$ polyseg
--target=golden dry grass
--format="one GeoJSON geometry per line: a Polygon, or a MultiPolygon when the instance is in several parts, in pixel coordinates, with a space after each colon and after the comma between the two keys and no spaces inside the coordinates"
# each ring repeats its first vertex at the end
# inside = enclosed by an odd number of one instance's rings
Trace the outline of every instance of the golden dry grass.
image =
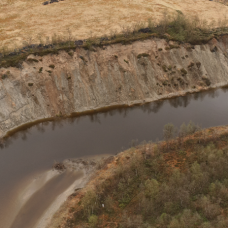
{"type": "Polygon", "coordinates": [[[21,45],[30,38],[30,42],[37,43],[41,41],[46,42],[47,39],[55,34],[63,36],[72,36],[78,39],[84,39],[93,36],[100,36],[114,32],[120,32],[125,26],[129,26],[138,22],[145,22],[151,17],[154,21],[159,20],[165,11],[171,13],[176,13],[177,9],[188,15],[197,15],[205,19],[209,22],[214,21],[223,20],[228,11],[228,7],[220,3],[206,0],[118,0],[66,0],[48,5],[44,6],[41,4],[46,0],[0,0],[0,47],[7,47],[14,48],[21,45]]]}

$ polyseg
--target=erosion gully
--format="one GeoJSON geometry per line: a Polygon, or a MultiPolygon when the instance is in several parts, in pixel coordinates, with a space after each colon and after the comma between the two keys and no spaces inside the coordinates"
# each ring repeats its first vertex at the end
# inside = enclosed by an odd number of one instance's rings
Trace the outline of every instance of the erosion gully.
{"type": "Polygon", "coordinates": [[[6,140],[5,146],[0,149],[0,228],[32,228],[43,212],[60,193],[70,185],[78,178],[79,174],[72,175],[64,173],[52,179],[29,199],[27,207],[22,212],[16,210],[19,201],[20,193],[30,181],[38,177],[42,173],[48,171],[52,166],[55,161],[61,161],[67,158],[73,158],[103,154],[115,154],[131,146],[132,141],[155,141],[161,139],[163,126],[168,123],[172,123],[179,127],[183,122],[187,123],[191,120],[204,128],[209,127],[228,124],[228,88],[218,89],[191,94],[181,97],[174,98],[126,108],[120,108],[103,112],[59,120],[41,123],[27,128],[14,134],[6,140]]]}

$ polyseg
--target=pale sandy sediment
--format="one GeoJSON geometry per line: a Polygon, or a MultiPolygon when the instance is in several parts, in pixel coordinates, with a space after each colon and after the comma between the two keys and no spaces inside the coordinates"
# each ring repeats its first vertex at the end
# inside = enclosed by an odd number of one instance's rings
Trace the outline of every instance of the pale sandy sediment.
{"type": "Polygon", "coordinates": [[[89,178],[89,176],[85,176],[83,173],[82,177],[81,177],[74,182],[69,188],[59,195],[46,211],[44,213],[37,223],[34,227],[35,228],[43,228],[47,226],[51,221],[52,217],[64,202],[65,202],[69,195],[71,195],[74,191],[75,189],[79,188],[83,188],[87,182],[89,178]]]}
{"type": "Polygon", "coordinates": [[[68,170],[68,171],[75,172],[80,172],[80,177],[76,177],[78,178],[63,192],[59,195],[57,197],[55,200],[47,209],[43,214],[34,227],[35,228],[40,228],[49,227],[49,224],[52,220],[53,215],[57,212],[60,207],[67,199],[70,195],[74,193],[76,189],[80,189],[84,187],[89,180],[92,174],[96,167],[96,164],[103,158],[107,157],[109,155],[99,155],[99,156],[82,159],[80,159],[66,160],[64,163],[68,170]]]}
{"type": "Polygon", "coordinates": [[[67,170],[63,171],[53,170],[46,171],[40,174],[33,179],[27,182],[24,186],[20,186],[14,208],[11,209],[10,216],[12,221],[9,227],[16,228],[14,227],[35,228],[43,228],[47,226],[50,222],[53,216],[60,207],[67,199],[71,194],[75,192],[75,189],[83,188],[90,178],[93,172],[96,168],[99,161],[103,158],[107,157],[107,155],[100,156],[67,160],[63,162],[67,170]],[[61,186],[62,191],[55,189],[55,187],[59,188],[61,186]],[[47,205],[43,200],[50,202],[47,205]],[[51,201],[47,198],[51,197],[53,199],[51,201]]]}
{"type": "Polygon", "coordinates": [[[56,170],[49,170],[36,175],[31,177],[30,177],[21,184],[18,186],[16,186],[17,190],[14,202],[13,201],[13,205],[9,205],[10,209],[11,207],[10,214],[10,218],[9,227],[11,223],[12,224],[15,218],[21,209],[34,193],[36,193],[40,189],[45,186],[46,183],[58,175],[60,173],[56,170]]]}

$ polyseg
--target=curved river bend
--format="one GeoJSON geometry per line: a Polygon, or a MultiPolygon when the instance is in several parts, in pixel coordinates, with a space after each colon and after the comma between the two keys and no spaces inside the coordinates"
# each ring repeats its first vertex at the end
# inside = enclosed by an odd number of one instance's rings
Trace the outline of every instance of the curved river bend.
{"type": "MultiPolygon", "coordinates": [[[[203,127],[208,127],[228,124],[228,89],[224,88],[222,89],[212,90],[205,92],[197,93],[162,101],[155,102],[148,104],[126,108],[122,108],[105,112],[66,119],[59,121],[45,122],[16,133],[7,140],[4,148],[0,149],[0,227],[8,228],[13,219],[10,217],[13,209],[16,195],[20,185],[30,178],[35,176],[39,173],[49,169],[53,165],[54,161],[61,161],[67,158],[73,158],[91,155],[106,154],[114,154],[130,146],[131,142],[136,139],[140,142],[144,140],[148,141],[152,140],[161,139],[163,126],[170,122],[178,126],[184,122],[188,123],[190,120],[201,125],[203,127]]],[[[22,225],[18,228],[32,228],[22,225]]],[[[69,185],[72,183],[69,179],[69,185]]]]}

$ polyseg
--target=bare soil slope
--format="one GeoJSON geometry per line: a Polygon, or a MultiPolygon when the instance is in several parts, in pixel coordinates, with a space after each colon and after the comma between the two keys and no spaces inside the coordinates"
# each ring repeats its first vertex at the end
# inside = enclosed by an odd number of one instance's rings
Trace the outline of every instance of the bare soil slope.
{"type": "Polygon", "coordinates": [[[188,15],[198,15],[200,18],[207,19],[208,24],[213,21],[224,20],[225,16],[228,12],[228,7],[221,3],[205,0],[116,0],[66,0],[51,4],[43,5],[44,0],[0,0],[0,47],[9,47],[14,48],[18,45],[20,46],[25,42],[44,42],[56,33],[57,35],[74,36],[79,39],[83,39],[92,36],[101,36],[116,31],[120,31],[125,26],[129,26],[137,22],[146,21],[150,18],[157,21],[162,15],[165,10],[171,13],[176,13],[177,9],[188,15]],[[69,34],[69,29],[73,33],[69,34]]]}
{"type": "Polygon", "coordinates": [[[73,113],[80,113],[118,106],[138,104],[162,99],[173,96],[179,96],[189,92],[196,92],[201,90],[223,86],[228,84],[228,35],[216,39],[212,39],[208,44],[202,45],[177,44],[171,41],[168,42],[163,39],[152,38],[147,40],[135,42],[127,45],[117,44],[101,48],[97,46],[93,52],[79,47],[71,52],[61,51],[56,55],[49,54],[45,56],[31,55],[23,62],[20,68],[12,67],[0,69],[0,136],[3,137],[10,131],[14,130],[18,127],[36,121],[40,121],[47,118],[54,118],[62,116],[67,116],[73,113]]]}

